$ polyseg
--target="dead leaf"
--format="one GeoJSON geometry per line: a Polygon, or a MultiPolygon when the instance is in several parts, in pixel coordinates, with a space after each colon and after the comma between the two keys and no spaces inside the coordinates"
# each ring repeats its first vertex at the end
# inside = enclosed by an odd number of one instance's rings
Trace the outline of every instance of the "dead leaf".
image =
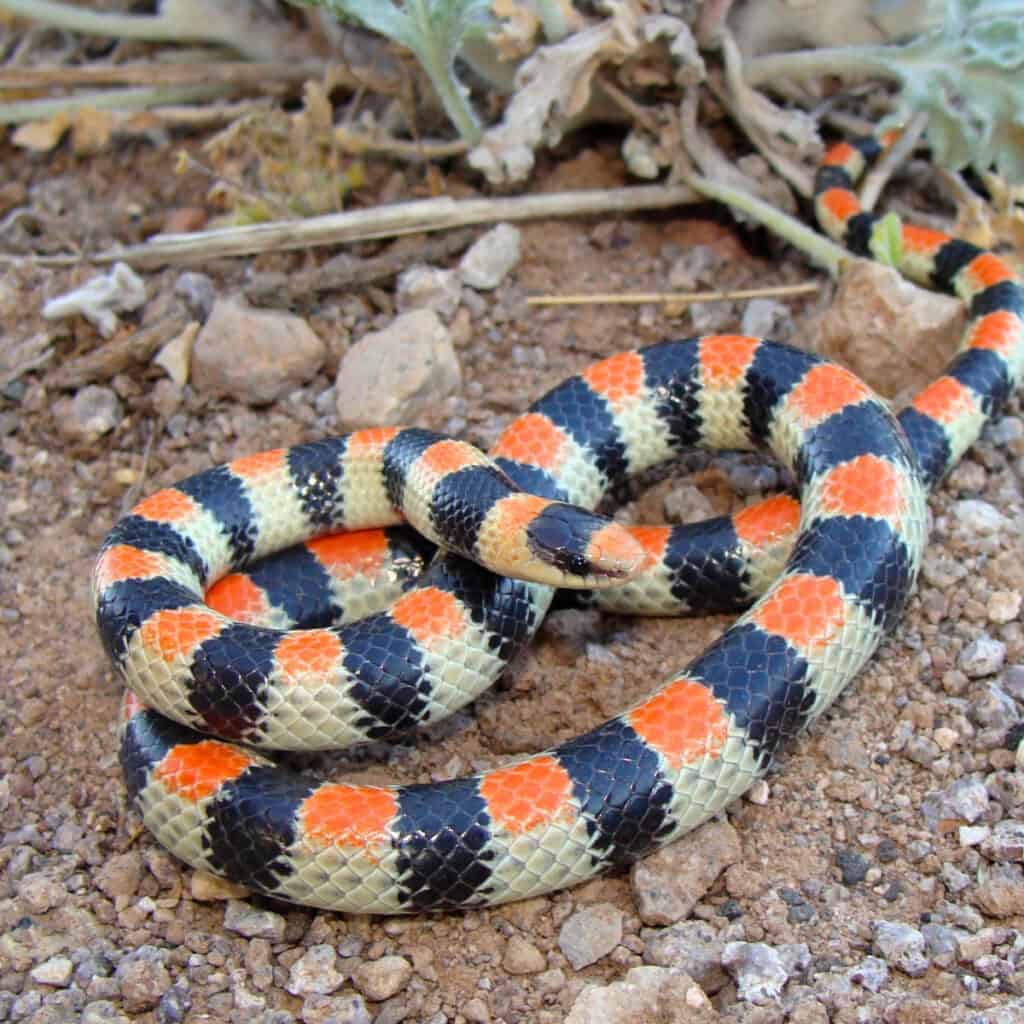
{"type": "Polygon", "coordinates": [[[28,122],[19,126],[12,135],[12,140],[15,145],[37,152],[48,152],[57,146],[70,125],[71,120],[68,114],[60,113],[47,120],[28,122]]]}

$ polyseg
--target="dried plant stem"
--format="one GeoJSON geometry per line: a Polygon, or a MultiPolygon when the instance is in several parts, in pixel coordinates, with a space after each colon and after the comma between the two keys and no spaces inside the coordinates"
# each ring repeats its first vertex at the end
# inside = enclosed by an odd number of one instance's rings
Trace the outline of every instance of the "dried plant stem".
{"type": "Polygon", "coordinates": [[[221,83],[197,84],[192,85],[143,87],[82,92],[73,95],[0,104],[0,123],[15,124],[46,119],[84,109],[123,111],[138,111],[160,106],[214,98],[234,91],[233,85],[221,83]]]}
{"type": "MultiPolygon", "coordinates": [[[[192,263],[211,259],[391,237],[478,224],[574,216],[618,214],[649,209],[663,209],[701,201],[699,193],[684,185],[654,185],[602,190],[587,190],[512,198],[457,200],[447,197],[401,203],[305,219],[223,228],[188,234],[156,236],[143,244],[113,248],[93,255],[91,261],[100,265],[122,260],[137,268],[192,263]]],[[[38,257],[37,262],[43,265],[65,265],[81,261],[79,257],[38,257]]],[[[0,254],[0,262],[26,259],[25,255],[0,254]]]]}
{"type": "MultiPolygon", "coordinates": [[[[190,63],[158,63],[149,61],[115,65],[98,64],[61,67],[0,67],[0,88],[30,89],[53,88],[69,88],[92,85],[143,85],[147,86],[203,84],[219,83],[252,86],[273,85],[322,77],[327,67],[325,63],[312,61],[290,63],[225,61],[190,63]]],[[[358,87],[360,81],[343,67],[331,66],[332,75],[340,84],[353,88],[358,87]]]]}
{"type": "Polygon", "coordinates": [[[664,292],[607,294],[581,294],[536,296],[527,298],[526,303],[531,306],[584,305],[591,304],[644,304],[648,303],[683,304],[702,302],[800,295],[814,293],[820,289],[820,285],[812,281],[800,284],[774,286],[759,288],[684,293],[664,292]]]}
{"type": "Polygon", "coordinates": [[[903,166],[917,144],[927,124],[928,116],[926,112],[919,112],[910,121],[895,144],[887,150],[866,176],[859,192],[862,206],[867,210],[872,210],[882,190],[896,167],[903,166]]]}

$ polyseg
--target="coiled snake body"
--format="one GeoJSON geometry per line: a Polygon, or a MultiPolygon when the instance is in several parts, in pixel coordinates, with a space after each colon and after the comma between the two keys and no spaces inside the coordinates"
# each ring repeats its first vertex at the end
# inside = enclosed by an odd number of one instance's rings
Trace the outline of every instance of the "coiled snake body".
{"type": "MultiPolygon", "coordinates": [[[[717,813],[764,773],[778,747],[830,704],[896,622],[915,581],[924,544],[925,498],[1019,384],[1024,367],[1024,291],[1009,266],[992,254],[934,231],[903,227],[903,272],[965,300],[970,316],[960,355],[897,419],[854,375],[819,358],[769,341],[730,335],[672,341],[612,356],[554,389],[505,430],[487,460],[473,449],[419,429],[377,429],[243,458],[153,494],[120,520],[103,545],[93,582],[104,647],[129,686],[121,737],[126,784],[148,827],[179,858],[278,898],[352,912],[400,913],[500,903],[558,889],[642,856],[717,813]],[[713,645],[638,705],[566,744],[481,775],[436,784],[382,787],[320,782],[278,768],[255,748],[317,749],[388,737],[451,713],[485,688],[537,629],[558,584],[600,589],[625,579],[606,599],[663,613],[679,608],[736,607],[764,595],[713,645]],[[234,621],[204,603],[204,593],[224,575],[314,536],[408,521],[447,550],[385,610],[360,619],[298,630],[234,621]],[[797,478],[802,505],[776,498],[709,526],[624,530],[563,501],[590,508],[626,477],[693,447],[771,450],[797,478]],[[766,563],[793,549],[774,583],[766,563]]],[[[817,176],[816,210],[825,230],[867,255],[875,217],[860,210],[850,186],[881,145],[869,137],[830,150],[817,176]]],[[[321,590],[337,542],[324,538],[291,558],[299,589],[321,590]]],[[[223,596],[228,609],[266,602],[254,575],[234,576],[223,596]]],[[[356,533],[354,543],[374,563],[381,542],[356,533]]],[[[304,621],[297,596],[279,622],[304,621]]]]}

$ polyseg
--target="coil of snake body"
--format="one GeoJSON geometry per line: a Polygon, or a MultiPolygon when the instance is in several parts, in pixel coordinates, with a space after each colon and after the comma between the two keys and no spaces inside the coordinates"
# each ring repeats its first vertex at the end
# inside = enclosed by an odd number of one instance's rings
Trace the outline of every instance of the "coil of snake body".
{"type": "MultiPolygon", "coordinates": [[[[127,788],[149,830],[178,858],[277,898],[346,912],[401,913],[496,904],[556,890],[641,857],[716,814],[766,772],[776,750],[831,703],[895,625],[916,579],[925,538],[925,498],[1017,388],[1024,370],[1024,290],[1011,268],[994,254],[931,230],[903,226],[901,269],[907,276],[960,296],[969,310],[960,354],[897,418],[851,373],[802,351],[750,337],[722,335],[671,341],[607,358],[549,392],[504,431],[487,458],[467,446],[419,429],[374,429],[238,459],[151,495],[117,523],[103,545],[93,578],[97,618],[104,647],[129,688],[123,710],[121,759],[127,788]],[[434,784],[379,787],[313,780],[275,765],[258,748],[319,749],[394,736],[464,706],[488,685],[536,631],[558,585],[600,590],[609,606],[665,613],[753,606],[708,649],[639,704],[566,744],[486,773],[434,784]],[[776,497],[726,519],[680,528],[622,528],[586,511],[626,477],[694,447],[771,450],[796,476],[801,502],[776,497]],[[308,616],[312,594],[330,601],[343,548],[379,569],[388,540],[378,533],[331,534],[408,521],[445,550],[412,582],[390,563],[400,596],[385,610],[338,624],[308,616]],[[278,601],[280,571],[292,579],[278,601]],[[288,556],[267,556],[307,541],[288,556]]],[[[856,253],[868,255],[875,216],[860,209],[851,185],[883,145],[867,137],[833,146],[818,171],[814,203],[822,227],[856,253]]],[[[362,607],[358,586],[344,614],[351,619],[362,607]]]]}

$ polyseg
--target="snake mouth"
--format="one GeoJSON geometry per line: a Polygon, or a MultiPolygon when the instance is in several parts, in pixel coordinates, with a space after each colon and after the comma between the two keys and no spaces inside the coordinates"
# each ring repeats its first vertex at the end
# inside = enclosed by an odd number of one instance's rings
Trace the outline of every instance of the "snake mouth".
{"type": "Polygon", "coordinates": [[[572,505],[551,502],[526,527],[527,546],[536,560],[554,571],[552,582],[559,586],[577,589],[590,589],[614,586],[635,577],[647,563],[647,553],[626,528],[604,517],[572,505]]]}

